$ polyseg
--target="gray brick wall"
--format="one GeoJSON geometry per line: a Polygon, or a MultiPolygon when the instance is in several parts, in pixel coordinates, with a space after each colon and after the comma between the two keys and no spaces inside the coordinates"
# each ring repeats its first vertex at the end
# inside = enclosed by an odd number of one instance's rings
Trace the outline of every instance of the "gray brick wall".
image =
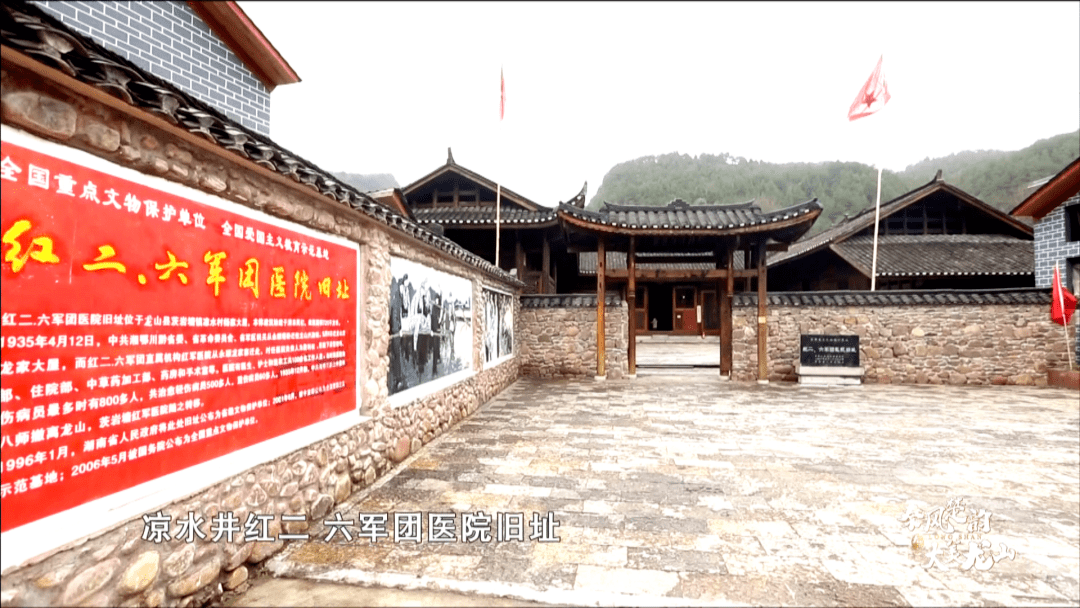
{"type": "Polygon", "coordinates": [[[142,2],[96,1],[39,1],[33,2],[72,29],[91,38],[151,73],[172,83],[182,90],[218,109],[244,126],[264,135],[269,135],[270,109],[270,94],[265,86],[200,18],[183,1],[142,2]]]}
{"type": "MultiPolygon", "coordinates": [[[[1063,263],[1064,259],[1080,256],[1080,241],[1066,242],[1066,226],[1065,207],[1080,204],[1080,195],[1075,195],[1037,223],[1034,230],[1035,238],[1035,259],[1036,287],[1050,287],[1052,282],[1054,264],[1057,264],[1060,272],[1069,272],[1063,263]]],[[[1080,286],[1073,286],[1073,290],[1080,289],[1080,286]]],[[[1063,282],[1068,280],[1063,276],[1063,282]]]]}

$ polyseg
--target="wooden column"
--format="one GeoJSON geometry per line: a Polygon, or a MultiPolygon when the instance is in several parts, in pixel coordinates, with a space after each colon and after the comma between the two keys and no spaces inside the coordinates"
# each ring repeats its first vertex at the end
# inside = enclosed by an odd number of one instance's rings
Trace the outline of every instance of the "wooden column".
{"type": "MultiPolygon", "coordinates": [[[[748,247],[747,249],[743,250],[743,269],[746,270],[753,269],[751,251],[748,247]]],[[[749,292],[751,287],[751,278],[747,275],[743,280],[742,292],[749,292]]]]}
{"type": "Polygon", "coordinates": [[[597,251],[597,334],[596,338],[597,354],[597,379],[606,377],[605,362],[606,349],[605,342],[605,295],[606,253],[604,240],[602,236],[598,238],[597,251]]]}
{"type": "Polygon", "coordinates": [[[520,230],[515,231],[515,253],[514,264],[517,271],[517,279],[523,282],[525,281],[524,274],[524,256],[525,258],[522,242],[522,234],[520,230]]]}
{"type": "MultiPolygon", "coordinates": [[[[550,246],[548,241],[548,237],[545,233],[542,237],[543,238],[542,249],[542,267],[541,274],[540,293],[545,294],[549,293],[550,253],[550,246]]],[[[555,291],[552,285],[551,292],[555,291]]]]}
{"type": "Polygon", "coordinates": [[[766,302],[767,296],[766,279],[767,275],[766,258],[766,243],[764,238],[757,246],[757,260],[758,316],[757,331],[758,359],[758,383],[768,383],[767,324],[766,326],[767,317],[766,302]]]}
{"type": "Polygon", "coordinates": [[[636,268],[635,241],[634,237],[630,237],[629,246],[627,257],[628,281],[628,291],[627,298],[629,306],[628,347],[628,373],[633,377],[636,373],[636,268]]]}
{"type": "Polygon", "coordinates": [[[728,248],[724,253],[727,273],[722,282],[722,294],[720,298],[721,343],[720,350],[720,374],[730,376],[733,369],[733,306],[734,284],[734,251],[728,248]]]}

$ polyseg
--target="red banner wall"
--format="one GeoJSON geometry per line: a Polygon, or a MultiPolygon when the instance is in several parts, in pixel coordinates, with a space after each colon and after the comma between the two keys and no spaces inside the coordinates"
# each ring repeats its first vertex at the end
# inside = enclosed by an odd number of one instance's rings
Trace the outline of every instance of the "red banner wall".
{"type": "Polygon", "coordinates": [[[2,425],[2,510],[3,532],[19,526],[353,410],[357,410],[357,249],[303,230],[290,230],[254,212],[233,212],[191,200],[4,141],[0,150],[2,261],[0,284],[2,291],[2,425]]]}

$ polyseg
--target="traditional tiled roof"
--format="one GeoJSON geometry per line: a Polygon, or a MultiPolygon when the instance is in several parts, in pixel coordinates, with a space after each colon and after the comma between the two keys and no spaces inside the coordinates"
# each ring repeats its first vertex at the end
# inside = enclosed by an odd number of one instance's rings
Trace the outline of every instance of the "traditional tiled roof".
{"type": "MultiPolygon", "coordinates": [[[[925,277],[987,275],[1034,275],[1034,242],[1003,235],[889,235],[878,237],[877,275],[885,277],[925,277]]],[[[831,245],[831,249],[846,261],[867,275],[871,274],[873,237],[859,236],[831,245]]]]}
{"type": "Polygon", "coordinates": [[[542,210],[544,207],[506,187],[467,168],[456,163],[452,155],[452,151],[448,148],[447,160],[445,164],[403,188],[406,196],[411,198],[419,191],[430,185],[441,177],[450,174],[455,174],[484,187],[494,192],[499,189],[502,202],[514,204],[528,210],[542,210]]]}
{"type": "MultiPolygon", "coordinates": [[[[1050,290],[1039,288],[1013,288],[1009,289],[975,290],[910,290],[860,291],[784,292],[772,292],[767,295],[767,305],[772,306],[884,306],[1030,305],[1049,305],[1051,298],[1050,290]]],[[[596,308],[596,294],[566,294],[562,295],[521,295],[521,308],[596,308]]],[[[734,305],[738,307],[756,306],[758,295],[754,292],[734,294],[734,305]]],[[[620,296],[608,294],[604,300],[607,307],[620,305],[623,301],[620,296]]]]}
{"type": "Polygon", "coordinates": [[[1080,156],[1055,176],[1049,179],[1040,187],[1009,213],[1014,216],[1032,217],[1037,220],[1041,219],[1053,211],[1056,207],[1080,192],[1080,156]]]}
{"type": "MultiPolygon", "coordinates": [[[[447,228],[480,227],[494,226],[496,222],[496,210],[494,206],[477,206],[473,205],[455,208],[443,206],[432,208],[413,208],[412,212],[417,221],[423,224],[438,223],[447,228]]],[[[557,222],[555,210],[551,209],[529,210],[504,206],[501,210],[500,219],[502,225],[518,227],[539,227],[554,226],[557,222]]]]}
{"type": "Polygon", "coordinates": [[[22,0],[5,0],[0,11],[0,43],[61,71],[77,80],[121,99],[135,107],[158,116],[178,127],[210,141],[242,158],[310,187],[336,204],[353,209],[393,230],[409,235],[506,282],[517,285],[522,283],[507,273],[449,240],[434,234],[416,222],[391,211],[365,194],[333,177],[330,173],[286,150],[269,139],[245,128],[208,105],[184,93],[170,83],[145,72],[141,68],[70,29],[37,7],[22,0]]]}
{"type": "Polygon", "coordinates": [[[643,231],[670,230],[709,233],[737,232],[741,229],[756,227],[767,229],[769,225],[804,216],[811,221],[823,209],[816,198],[805,202],[775,211],[764,213],[752,202],[729,205],[690,205],[679,199],[664,207],[615,205],[607,203],[598,211],[589,211],[563,203],[558,208],[558,212],[570,218],[575,218],[591,224],[608,227],[643,231]]]}
{"type": "MultiPolygon", "coordinates": [[[[767,305],[772,306],[876,306],[997,305],[1019,305],[1023,304],[1048,305],[1051,300],[1050,290],[1043,288],[1017,288],[1011,289],[977,290],[896,290],[872,291],[775,292],[767,294],[767,305]]],[[[734,304],[741,307],[757,305],[757,294],[752,292],[735,294],[734,304]]]]}
{"type": "MultiPolygon", "coordinates": [[[[520,299],[521,308],[590,308],[595,309],[597,305],[597,294],[561,294],[557,295],[523,294],[520,299]]],[[[620,296],[608,293],[605,297],[605,307],[613,307],[624,305],[624,301],[620,296]]]]}
{"type": "MultiPolygon", "coordinates": [[[[676,270],[707,271],[715,268],[715,261],[700,261],[702,255],[695,253],[670,253],[638,252],[637,256],[636,267],[642,270],[676,270]],[[650,259],[655,257],[672,258],[686,257],[698,261],[678,262],[651,262],[650,259]]],[[[578,257],[579,276],[596,276],[597,252],[579,252],[578,257]]],[[[627,252],[615,251],[606,251],[607,270],[627,270],[627,252]]],[[[743,255],[735,255],[733,262],[736,270],[743,270],[743,255]]]]}
{"type": "MultiPolygon", "coordinates": [[[[869,206],[853,216],[815,235],[793,243],[788,250],[769,257],[767,263],[771,267],[820,250],[834,243],[842,242],[863,230],[875,224],[875,210],[873,206],[869,206]]],[[[967,193],[943,181],[939,171],[937,176],[931,181],[892,200],[882,203],[880,207],[880,217],[883,219],[922,199],[935,192],[944,191],[1019,230],[1032,235],[1032,228],[992,207],[967,193]]]]}

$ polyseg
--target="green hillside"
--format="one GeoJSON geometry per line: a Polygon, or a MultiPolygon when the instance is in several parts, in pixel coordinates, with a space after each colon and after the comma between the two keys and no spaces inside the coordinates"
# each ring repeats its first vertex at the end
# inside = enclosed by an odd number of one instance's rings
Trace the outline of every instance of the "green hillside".
{"type": "MultiPolygon", "coordinates": [[[[640,158],[615,165],[608,173],[587,208],[596,210],[604,201],[624,204],[665,205],[675,198],[698,204],[727,204],[755,199],[764,210],[776,209],[817,197],[824,207],[822,218],[815,224],[814,232],[825,229],[846,214],[853,214],[874,203],[877,171],[870,166],[851,162],[794,163],[779,164],[750,160],[725,154],[692,156],[672,153],[640,158]]],[[[898,173],[884,171],[882,182],[882,202],[890,200],[931,180],[938,169],[942,169],[944,180],[1007,212],[1027,196],[1029,183],[1055,174],[1080,155],[1080,130],[1039,141],[1020,151],[965,151],[941,158],[923,160],[898,173]]]]}

